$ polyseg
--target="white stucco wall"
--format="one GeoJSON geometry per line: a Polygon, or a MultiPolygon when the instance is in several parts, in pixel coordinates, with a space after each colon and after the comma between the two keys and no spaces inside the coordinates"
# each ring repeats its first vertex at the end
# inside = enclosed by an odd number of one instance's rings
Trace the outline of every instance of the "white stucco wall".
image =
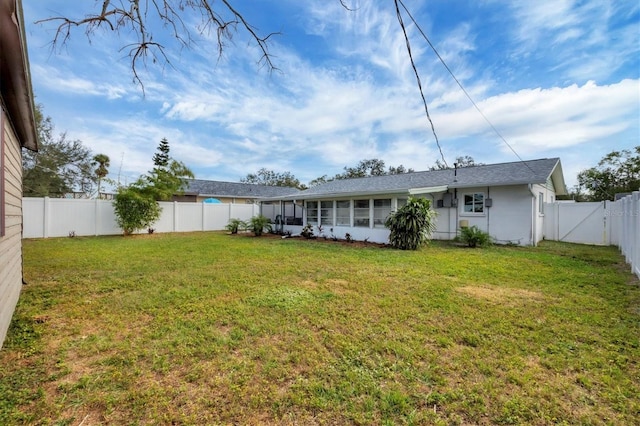
{"type": "MultiPolygon", "coordinates": [[[[469,226],[476,226],[483,231],[488,232],[497,243],[506,244],[532,245],[542,240],[544,235],[544,214],[538,211],[538,203],[539,193],[543,194],[543,203],[554,199],[555,195],[553,188],[548,185],[514,185],[510,186],[486,187],[473,187],[448,191],[457,197],[458,202],[456,207],[447,207],[437,208],[437,200],[442,199],[444,192],[421,195],[431,201],[437,214],[436,229],[432,239],[450,240],[456,237],[460,228],[460,220],[466,220],[469,226]],[[478,192],[483,193],[485,199],[492,199],[492,207],[484,207],[483,213],[464,213],[464,194],[472,194],[478,192]]],[[[348,232],[355,240],[365,240],[382,243],[388,243],[389,230],[382,228],[369,228],[338,226],[323,226],[323,234],[329,237],[334,236],[343,240],[348,232]]],[[[284,230],[297,234],[303,228],[299,226],[285,226],[284,230]]],[[[396,194],[387,196],[376,196],[376,198],[392,198],[395,207],[396,194]]],[[[314,226],[314,233],[318,235],[318,230],[314,226]]]]}
{"type": "MultiPolygon", "coordinates": [[[[467,221],[469,226],[476,226],[483,231],[488,232],[497,243],[512,243],[524,245],[530,245],[532,240],[532,210],[534,201],[527,185],[518,185],[516,186],[484,187],[474,187],[457,189],[456,191],[450,190],[458,200],[458,207],[444,208],[435,208],[438,215],[437,230],[433,239],[453,239],[458,234],[461,221],[467,221]],[[492,207],[484,207],[483,213],[465,213],[463,204],[464,194],[483,193],[485,199],[492,199],[492,207]]],[[[439,194],[440,199],[443,194],[439,194]]]]}

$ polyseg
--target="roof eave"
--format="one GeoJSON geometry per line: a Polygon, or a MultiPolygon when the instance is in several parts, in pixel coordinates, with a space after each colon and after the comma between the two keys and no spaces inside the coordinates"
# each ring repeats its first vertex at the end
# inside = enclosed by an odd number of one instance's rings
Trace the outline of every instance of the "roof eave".
{"type": "Polygon", "coordinates": [[[405,189],[401,189],[399,190],[389,190],[367,191],[351,192],[347,191],[322,193],[316,194],[305,194],[301,193],[282,197],[272,197],[260,198],[259,201],[286,201],[309,200],[332,198],[350,198],[368,196],[379,195],[394,194],[405,195],[403,194],[409,195],[409,190],[405,189]]]}
{"type": "Polygon", "coordinates": [[[567,195],[568,193],[560,160],[558,160],[550,176],[554,185],[556,195],[567,195]]]}
{"type": "Polygon", "coordinates": [[[33,95],[24,27],[24,21],[21,0],[0,0],[0,63],[4,64],[0,69],[0,89],[4,103],[21,145],[30,150],[37,151],[38,146],[33,95]]]}
{"type": "Polygon", "coordinates": [[[499,182],[486,183],[473,183],[463,184],[453,183],[449,185],[449,188],[454,189],[476,188],[485,187],[508,186],[512,186],[534,184],[544,184],[546,181],[528,180],[523,180],[521,181],[499,182]]]}

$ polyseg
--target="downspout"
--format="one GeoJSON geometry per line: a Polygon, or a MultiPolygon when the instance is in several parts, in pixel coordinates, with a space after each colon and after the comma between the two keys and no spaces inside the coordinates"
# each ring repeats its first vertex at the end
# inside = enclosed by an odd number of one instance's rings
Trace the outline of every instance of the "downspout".
{"type": "Polygon", "coordinates": [[[536,230],[536,204],[535,206],[536,199],[536,195],[533,189],[533,184],[529,183],[528,188],[532,196],[531,209],[531,234],[530,241],[532,246],[536,246],[537,244],[535,240],[536,230]]]}
{"type": "MultiPolygon", "coordinates": [[[[457,188],[454,188],[454,202],[451,204],[454,204],[455,212],[455,220],[454,229],[455,233],[454,238],[458,236],[459,222],[459,206],[457,194],[457,188]]],[[[454,161],[454,183],[457,183],[457,169],[458,163],[454,161]]]]}
{"type": "MultiPolygon", "coordinates": [[[[486,207],[487,226],[487,234],[491,235],[490,234],[490,212],[491,208],[490,207],[486,207]]],[[[490,187],[487,187],[487,199],[490,199],[490,187]]]]}

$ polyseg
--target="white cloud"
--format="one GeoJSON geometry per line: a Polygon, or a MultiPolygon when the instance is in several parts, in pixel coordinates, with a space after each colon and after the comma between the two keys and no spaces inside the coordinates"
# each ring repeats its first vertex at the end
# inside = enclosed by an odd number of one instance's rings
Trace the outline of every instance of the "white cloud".
{"type": "MultiPolygon", "coordinates": [[[[619,83],[602,86],[589,82],[582,86],[574,85],[562,88],[539,89],[524,89],[516,92],[499,95],[478,102],[478,106],[511,145],[523,154],[534,154],[539,148],[552,149],[579,145],[590,141],[611,138],[637,123],[638,97],[639,80],[624,80],[619,83]]],[[[444,136],[451,138],[486,135],[492,137],[490,128],[473,107],[462,111],[458,111],[436,116],[436,122],[440,124],[444,136]]]]}

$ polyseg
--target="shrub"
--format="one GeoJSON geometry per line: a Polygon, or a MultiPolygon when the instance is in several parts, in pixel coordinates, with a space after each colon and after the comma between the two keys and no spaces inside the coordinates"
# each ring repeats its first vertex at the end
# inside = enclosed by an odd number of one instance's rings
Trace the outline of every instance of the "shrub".
{"type": "Polygon", "coordinates": [[[457,239],[462,242],[473,248],[480,246],[481,247],[489,245],[492,243],[492,239],[488,233],[481,230],[476,226],[474,226],[461,228],[459,237],[457,239]]]}
{"type": "Polygon", "coordinates": [[[272,230],[272,225],[271,227],[270,219],[262,215],[258,215],[251,218],[248,228],[253,232],[256,237],[258,237],[262,235],[265,229],[269,232],[272,230]]]}
{"type": "Polygon", "coordinates": [[[388,217],[385,222],[385,226],[390,229],[389,243],[395,248],[406,250],[415,250],[430,239],[432,234],[435,229],[435,219],[436,213],[431,209],[431,205],[429,200],[422,198],[416,198],[410,197],[406,205],[399,209],[388,217]]]}
{"type": "Polygon", "coordinates": [[[120,187],[113,201],[117,224],[123,231],[124,235],[129,235],[139,230],[150,227],[159,217],[162,209],[154,199],[142,194],[134,188],[130,187],[120,187]]]}
{"type": "Polygon", "coordinates": [[[245,229],[248,227],[247,223],[241,220],[233,217],[225,227],[226,230],[230,231],[231,234],[237,234],[239,229],[245,229]]]}

